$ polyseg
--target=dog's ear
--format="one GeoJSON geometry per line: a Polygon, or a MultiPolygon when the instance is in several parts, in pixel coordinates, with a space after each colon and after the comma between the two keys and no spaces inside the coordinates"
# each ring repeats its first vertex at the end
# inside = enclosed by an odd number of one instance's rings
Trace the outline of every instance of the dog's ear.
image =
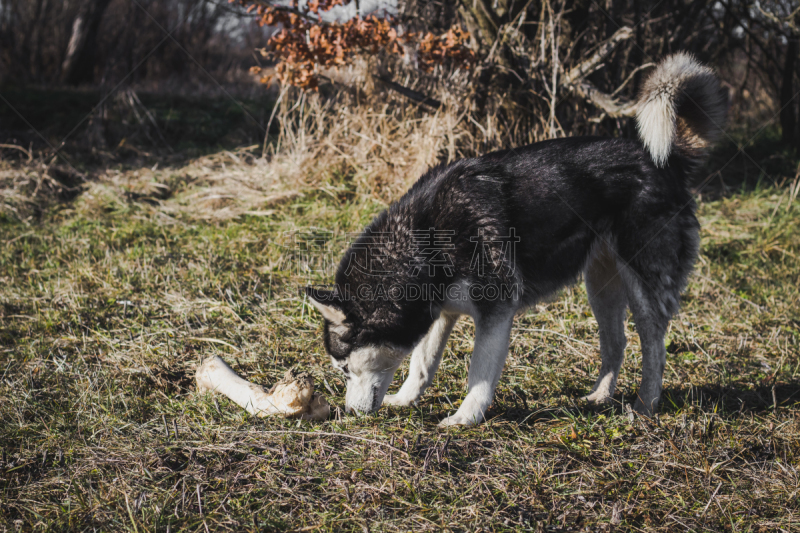
{"type": "Polygon", "coordinates": [[[346,314],[344,310],[344,302],[336,291],[327,290],[310,287],[306,287],[305,291],[312,305],[319,310],[325,319],[335,325],[342,325],[346,319],[346,314]]]}

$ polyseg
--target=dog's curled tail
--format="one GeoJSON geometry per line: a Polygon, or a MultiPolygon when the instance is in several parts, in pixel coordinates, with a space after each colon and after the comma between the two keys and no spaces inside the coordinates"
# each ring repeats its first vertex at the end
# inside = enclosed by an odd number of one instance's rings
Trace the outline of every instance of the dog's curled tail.
{"type": "Polygon", "coordinates": [[[658,167],[663,167],[673,151],[695,163],[700,161],[721,132],[727,111],[727,96],[718,79],[711,69],[701,64],[690,54],[682,52],[666,57],[644,83],[637,105],[637,125],[640,138],[658,167]]]}

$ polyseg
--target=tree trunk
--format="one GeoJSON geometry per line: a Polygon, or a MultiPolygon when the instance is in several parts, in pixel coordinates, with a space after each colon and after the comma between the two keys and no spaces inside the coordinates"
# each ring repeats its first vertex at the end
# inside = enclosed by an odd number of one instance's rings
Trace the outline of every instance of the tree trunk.
{"type": "Polygon", "coordinates": [[[780,102],[781,106],[780,117],[780,121],[782,129],[782,141],[790,146],[794,143],[797,118],[797,107],[794,101],[794,85],[795,65],[798,54],[799,43],[797,37],[792,36],[788,42],[783,72],[783,76],[780,95],[780,102]]]}
{"type": "Polygon", "coordinates": [[[39,81],[43,71],[42,56],[42,48],[44,44],[42,38],[43,22],[49,9],[49,0],[46,0],[37,2],[37,15],[30,31],[30,71],[33,79],[39,81]]]}
{"type": "Polygon", "coordinates": [[[96,58],[96,39],[100,23],[104,13],[111,0],[87,0],[80,9],[73,23],[72,32],[62,66],[61,78],[63,82],[69,85],[76,85],[93,81],[96,58]]]}

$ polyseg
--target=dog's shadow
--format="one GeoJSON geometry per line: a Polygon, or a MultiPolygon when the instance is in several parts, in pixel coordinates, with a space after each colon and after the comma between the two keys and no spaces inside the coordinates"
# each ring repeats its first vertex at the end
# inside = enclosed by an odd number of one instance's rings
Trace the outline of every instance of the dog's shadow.
{"type": "Polygon", "coordinates": [[[702,409],[716,409],[717,413],[723,416],[735,417],[747,413],[762,414],[778,409],[795,409],[800,408],[800,380],[794,379],[788,381],[759,383],[751,388],[739,386],[710,385],[677,387],[667,387],[662,395],[661,410],[666,413],[675,412],[692,406],[696,406],[702,409]]]}
{"type": "MultiPolygon", "coordinates": [[[[711,411],[724,418],[748,417],[752,414],[764,415],[779,409],[800,409],[800,379],[786,382],[760,384],[750,388],[715,385],[668,387],[664,389],[659,410],[662,415],[674,414],[692,408],[711,411]]],[[[570,387],[557,393],[562,398],[571,398],[566,402],[547,406],[546,398],[532,398],[518,390],[512,391],[499,397],[490,410],[488,418],[529,425],[540,421],[568,417],[584,418],[603,414],[607,416],[629,415],[631,406],[636,402],[636,396],[616,394],[612,403],[600,405],[593,404],[581,398],[589,391],[579,391],[570,387]]]]}

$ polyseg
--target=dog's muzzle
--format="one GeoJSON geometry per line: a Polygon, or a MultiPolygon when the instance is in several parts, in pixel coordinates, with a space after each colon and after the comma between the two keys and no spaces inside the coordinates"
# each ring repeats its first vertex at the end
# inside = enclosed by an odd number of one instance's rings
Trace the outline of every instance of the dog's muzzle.
{"type": "Polygon", "coordinates": [[[359,409],[346,404],[345,407],[345,412],[348,414],[354,414],[358,415],[358,416],[377,411],[380,406],[381,402],[381,398],[379,398],[379,387],[373,386],[371,393],[371,404],[369,408],[363,409],[359,409]]]}

